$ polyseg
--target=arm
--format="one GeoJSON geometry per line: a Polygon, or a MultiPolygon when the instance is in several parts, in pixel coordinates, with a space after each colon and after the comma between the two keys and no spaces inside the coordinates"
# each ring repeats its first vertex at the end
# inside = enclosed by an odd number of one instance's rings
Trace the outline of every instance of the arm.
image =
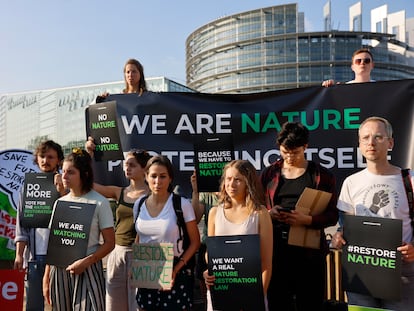
{"type": "Polygon", "coordinates": [[[43,295],[45,299],[49,305],[51,304],[50,291],[50,265],[47,264],[45,267],[45,270],[43,278],[43,295]]]}
{"type": "Polygon", "coordinates": [[[22,216],[23,206],[22,208],[23,200],[23,186],[20,193],[20,197],[17,208],[16,224],[15,231],[15,240],[16,248],[14,265],[14,269],[22,270],[24,265],[24,260],[23,256],[29,240],[30,232],[27,228],[23,228],[21,225],[20,220],[22,216]]]}
{"type": "Polygon", "coordinates": [[[200,203],[199,196],[197,185],[196,173],[195,170],[191,176],[192,193],[192,197],[191,201],[194,211],[196,218],[196,222],[199,223],[205,211],[205,205],[200,203]]]}
{"type": "Polygon", "coordinates": [[[112,251],[115,246],[115,235],[113,227],[109,227],[101,230],[101,232],[104,242],[98,248],[95,253],[93,253],[86,257],[80,259],[76,261],[67,267],[66,270],[73,274],[80,274],[84,272],[86,268],[102,259],[104,257],[110,252],[112,251]]]}
{"type": "MultiPolygon", "coordinates": [[[[213,207],[210,211],[209,213],[208,226],[208,236],[215,236],[215,216],[217,212],[217,207],[213,207]]],[[[203,271],[203,276],[205,280],[205,282],[208,288],[211,286],[214,286],[215,279],[215,275],[209,275],[208,270],[203,271]]],[[[206,262],[208,263],[208,249],[205,254],[206,258],[206,262]]]]}
{"type": "Polygon", "coordinates": [[[264,206],[260,211],[259,218],[259,225],[260,245],[260,249],[262,272],[262,278],[264,293],[266,296],[272,273],[272,268],[273,246],[273,227],[272,223],[271,218],[264,206]]]}
{"type": "Polygon", "coordinates": [[[107,185],[109,186],[102,185],[97,183],[93,183],[93,189],[99,193],[107,198],[111,198],[117,201],[119,199],[122,189],[123,191],[122,187],[107,185]]]}
{"type": "Polygon", "coordinates": [[[200,237],[196,221],[194,220],[192,221],[186,222],[186,226],[187,230],[190,240],[190,244],[189,246],[184,252],[181,256],[179,261],[174,268],[173,273],[173,278],[174,280],[176,274],[183,268],[200,247],[200,237]]]}

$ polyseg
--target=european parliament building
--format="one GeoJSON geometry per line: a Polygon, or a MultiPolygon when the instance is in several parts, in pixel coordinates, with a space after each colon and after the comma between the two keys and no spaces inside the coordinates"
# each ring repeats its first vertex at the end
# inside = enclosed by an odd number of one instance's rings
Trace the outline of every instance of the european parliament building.
{"type": "MultiPolygon", "coordinates": [[[[288,4],[258,9],[231,15],[213,21],[197,29],[186,40],[186,72],[187,86],[200,92],[213,93],[243,93],[262,92],[272,90],[320,85],[323,80],[330,79],[343,82],[353,79],[353,73],[350,68],[353,51],[363,47],[368,48],[373,52],[375,67],[370,77],[375,80],[386,80],[414,78],[414,60],[413,47],[409,47],[405,40],[398,40],[400,36],[405,38],[405,15],[399,14],[388,14],[386,8],[384,16],[384,9],[371,11],[371,28],[375,28],[376,32],[363,32],[361,20],[362,9],[354,8],[349,12],[352,18],[350,22],[352,31],[332,31],[328,21],[325,25],[326,31],[316,32],[304,32],[304,14],[298,11],[298,4],[288,4]],[[394,19],[399,22],[393,24],[394,19]],[[388,25],[384,25],[388,19],[388,25]],[[387,33],[389,29],[393,33],[387,33]]],[[[329,17],[330,7],[325,15],[329,17]]]]}

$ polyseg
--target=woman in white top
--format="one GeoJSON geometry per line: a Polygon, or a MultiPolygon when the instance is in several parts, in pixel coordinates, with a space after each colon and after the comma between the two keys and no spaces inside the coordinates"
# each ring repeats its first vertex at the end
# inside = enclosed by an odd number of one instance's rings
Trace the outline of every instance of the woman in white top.
{"type": "Polygon", "coordinates": [[[136,221],[135,227],[137,232],[137,236],[136,243],[172,243],[174,251],[174,263],[172,277],[172,286],[171,290],[163,290],[144,288],[138,288],[137,301],[140,310],[190,310],[192,305],[192,295],[193,287],[192,272],[188,270],[187,264],[198,249],[200,245],[200,238],[193,208],[191,204],[188,200],[181,198],[181,207],[190,242],[187,248],[183,249],[183,241],[180,242],[180,234],[176,216],[173,204],[172,184],[173,180],[173,167],[169,159],[164,156],[154,156],[148,162],[146,168],[146,179],[151,192],[139,208],[142,199],[139,198],[134,205],[134,217],[136,221]]]}
{"type": "MultiPolygon", "coordinates": [[[[249,161],[243,160],[233,160],[224,167],[220,188],[219,205],[211,209],[208,222],[208,236],[259,234],[260,238],[260,248],[263,290],[266,297],[268,287],[270,280],[272,268],[273,240],[273,230],[270,216],[264,205],[264,193],[258,179],[255,168],[249,161]]],[[[215,276],[208,275],[208,269],[204,273],[206,284],[209,287],[214,285],[215,276]]]]}

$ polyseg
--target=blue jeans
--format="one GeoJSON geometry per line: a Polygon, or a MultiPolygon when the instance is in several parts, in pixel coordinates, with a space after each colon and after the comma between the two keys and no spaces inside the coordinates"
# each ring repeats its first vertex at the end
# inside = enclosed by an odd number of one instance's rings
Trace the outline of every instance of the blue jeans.
{"type": "Polygon", "coordinates": [[[29,261],[28,266],[28,270],[26,288],[26,311],[44,311],[44,299],[43,295],[42,282],[46,264],[46,255],[37,255],[33,261],[29,261]]]}

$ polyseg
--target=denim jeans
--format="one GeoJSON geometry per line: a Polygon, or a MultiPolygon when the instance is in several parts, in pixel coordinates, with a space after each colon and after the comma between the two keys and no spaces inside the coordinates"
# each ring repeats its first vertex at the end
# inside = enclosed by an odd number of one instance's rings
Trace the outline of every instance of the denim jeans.
{"type": "Polygon", "coordinates": [[[33,261],[29,261],[28,266],[28,270],[26,288],[26,311],[44,311],[44,299],[43,295],[42,282],[45,269],[46,261],[45,263],[46,257],[45,255],[37,255],[33,261]]]}

